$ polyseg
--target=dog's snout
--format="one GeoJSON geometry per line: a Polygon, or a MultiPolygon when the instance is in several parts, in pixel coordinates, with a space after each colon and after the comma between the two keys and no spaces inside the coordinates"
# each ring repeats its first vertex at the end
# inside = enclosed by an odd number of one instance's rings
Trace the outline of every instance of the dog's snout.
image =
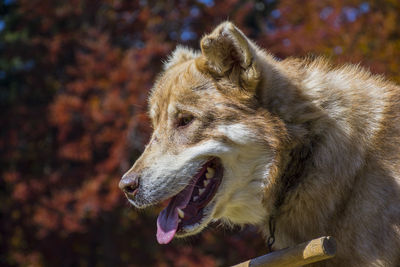
{"type": "Polygon", "coordinates": [[[129,197],[134,197],[137,192],[139,185],[139,176],[137,173],[129,172],[130,173],[126,173],[122,178],[119,184],[119,188],[129,197]]]}

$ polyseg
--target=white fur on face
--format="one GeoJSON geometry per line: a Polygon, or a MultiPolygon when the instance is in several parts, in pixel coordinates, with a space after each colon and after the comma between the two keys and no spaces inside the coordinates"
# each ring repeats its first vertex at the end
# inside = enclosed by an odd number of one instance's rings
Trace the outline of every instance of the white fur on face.
{"type": "Polygon", "coordinates": [[[228,223],[241,224],[260,224],[266,217],[266,211],[262,204],[263,189],[268,182],[269,164],[272,160],[272,156],[266,147],[262,147],[257,141],[256,134],[247,126],[240,123],[228,125],[221,125],[216,129],[236,144],[234,149],[232,149],[230,154],[221,156],[224,167],[224,175],[222,183],[216,196],[217,203],[214,215],[214,219],[222,219],[228,223]]]}
{"type": "Polygon", "coordinates": [[[221,125],[217,127],[217,130],[222,133],[228,138],[232,141],[237,144],[245,145],[254,142],[255,138],[255,134],[246,126],[240,123],[236,123],[238,124],[225,125],[221,125]]]}
{"type": "Polygon", "coordinates": [[[177,111],[176,107],[174,106],[176,105],[170,104],[169,103],[167,111],[168,113],[168,118],[173,118],[175,114],[177,111]]]}
{"type": "Polygon", "coordinates": [[[151,119],[152,117],[153,121],[156,116],[156,110],[154,107],[150,109],[149,114],[149,115],[151,119]]]}
{"type": "MultiPolygon", "coordinates": [[[[209,140],[184,150],[180,153],[176,155],[168,154],[153,155],[152,165],[146,166],[142,174],[141,185],[142,186],[141,191],[142,197],[150,204],[156,203],[179,193],[192,179],[206,161],[211,157],[229,153],[231,148],[226,146],[222,143],[214,140],[209,140]]],[[[138,202],[136,206],[143,208],[148,205],[138,205],[138,202]]]]}
{"type": "Polygon", "coordinates": [[[266,216],[262,203],[263,188],[268,182],[269,164],[271,156],[267,148],[257,143],[255,133],[244,124],[236,124],[217,126],[217,131],[233,142],[229,144],[212,139],[206,140],[196,145],[186,149],[176,155],[159,155],[154,158],[154,163],[147,167],[142,175],[142,197],[151,203],[163,200],[179,193],[192,179],[205,162],[211,157],[220,157],[224,170],[224,174],[218,192],[205,210],[205,217],[199,225],[188,226],[184,229],[192,234],[199,232],[212,220],[220,219],[231,224],[260,224],[266,216]]]}

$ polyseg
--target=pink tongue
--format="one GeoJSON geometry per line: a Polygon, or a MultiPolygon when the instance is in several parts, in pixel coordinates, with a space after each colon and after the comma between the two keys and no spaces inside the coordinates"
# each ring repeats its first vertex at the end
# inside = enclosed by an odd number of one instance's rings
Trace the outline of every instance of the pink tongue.
{"type": "Polygon", "coordinates": [[[193,191],[194,187],[194,183],[189,185],[181,192],[173,198],[169,204],[165,209],[161,211],[157,219],[157,240],[159,244],[166,244],[170,242],[173,238],[177,230],[178,226],[178,213],[177,208],[182,209],[186,207],[189,201],[193,191]]]}

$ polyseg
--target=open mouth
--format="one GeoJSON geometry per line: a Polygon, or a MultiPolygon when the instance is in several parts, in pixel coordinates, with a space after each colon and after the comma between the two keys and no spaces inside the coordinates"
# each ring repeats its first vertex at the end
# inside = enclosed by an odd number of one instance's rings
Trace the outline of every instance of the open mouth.
{"type": "Polygon", "coordinates": [[[179,193],[173,197],[171,199],[168,205],[159,215],[157,221],[157,239],[160,244],[166,244],[170,242],[178,231],[179,233],[184,232],[185,227],[201,223],[205,215],[204,209],[211,201],[216,193],[221,181],[223,174],[223,168],[219,158],[213,158],[204,164],[198,173],[194,176],[189,185],[188,185],[179,193]]]}

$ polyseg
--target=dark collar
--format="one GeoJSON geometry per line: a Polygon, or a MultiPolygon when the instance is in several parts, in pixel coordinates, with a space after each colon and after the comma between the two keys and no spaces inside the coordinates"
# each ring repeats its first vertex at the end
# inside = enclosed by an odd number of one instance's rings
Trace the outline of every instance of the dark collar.
{"type": "Polygon", "coordinates": [[[270,253],[272,251],[272,247],[275,241],[276,220],[280,215],[280,209],[288,195],[302,182],[304,176],[307,171],[307,167],[311,163],[311,159],[313,147],[313,141],[308,143],[303,143],[298,145],[288,153],[288,156],[286,160],[286,166],[279,180],[274,203],[274,207],[269,218],[269,236],[267,240],[267,245],[270,253]]]}

